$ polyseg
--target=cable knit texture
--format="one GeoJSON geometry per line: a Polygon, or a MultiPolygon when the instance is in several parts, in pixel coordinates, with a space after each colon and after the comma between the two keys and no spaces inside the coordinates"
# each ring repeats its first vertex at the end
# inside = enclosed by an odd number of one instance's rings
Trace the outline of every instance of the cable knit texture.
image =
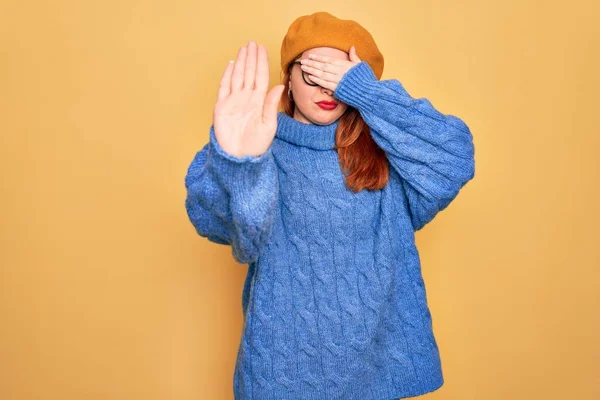
{"type": "Polygon", "coordinates": [[[438,347],[435,338],[414,234],[455,198],[460,190],[474,175],[474,149],[470,130],[460,118],[439,113],[426,98],[413,99],[398,80],[378,80],[366,61],[352,67],[339,82],[334,97],[357,109],[370,127],[374,140],[385,151],[391,166],[389,182],[382,190],[363,190],[356,194],[346,188],[335,145],[335,132],[339,121],[324,126],[301,123],[280,111],[276,136],[269,150],[260,156],[234,157],[220,148],[211,125],[209,142],[196,154],[186,174],[186,211],[198,234],[215,243],[230,245],[234,259],[249,266],[242,294],[244,323],[233,379],[234,399],[275,400],[387,400],[417,396],[438,389],[444,383],[438,347]]]}

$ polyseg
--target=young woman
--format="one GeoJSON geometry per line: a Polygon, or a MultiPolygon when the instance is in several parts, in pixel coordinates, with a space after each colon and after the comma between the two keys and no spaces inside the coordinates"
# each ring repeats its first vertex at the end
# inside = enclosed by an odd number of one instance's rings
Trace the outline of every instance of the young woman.
{"type": "Polygon", "coordinates": [[[457,196],[460,189],[474,176],[474,149],[470,130],[460,118],[438,112],[426,98],[413,99],[398,80],[380,80],[384,60],[370,34],[355,21],[338,19],[325,11],[301,17],[292,23],[281,46],[282,83],[268,91],[269,71],[266,48],[251,41],[240,49],[236,60],[224,68],[208,142],[195,156],[186,174],[186,211],[198,234],[215,243],[230,245],[234,259],[249,266],[242,296],[244,323],[232,386],[236,399],[278,400],[331,399],[383,400],[416,396],[438,389],[444,381],[414,235],[457,196]]]}

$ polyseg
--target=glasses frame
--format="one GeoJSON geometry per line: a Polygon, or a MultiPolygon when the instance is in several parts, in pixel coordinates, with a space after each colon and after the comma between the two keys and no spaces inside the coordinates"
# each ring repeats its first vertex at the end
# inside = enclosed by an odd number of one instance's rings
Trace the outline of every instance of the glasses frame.
{"type": "MultiPolygon", "coordinates": [[[[305,71],[301,69],[302,77],[304,81],[307,85],[315,87],[320,86],[320,85],[313,83],[309,83],[306,78],[305,75],[305,71]]],[[[301,61],[299,60],[295,60],[294,59],[293,64],[297,64],[302,65],[301,61]]]]}

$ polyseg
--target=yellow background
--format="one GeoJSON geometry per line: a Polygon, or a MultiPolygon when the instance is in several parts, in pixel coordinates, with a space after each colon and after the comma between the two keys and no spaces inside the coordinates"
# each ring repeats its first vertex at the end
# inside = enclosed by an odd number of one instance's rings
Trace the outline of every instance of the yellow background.
{"type": "Polygon", "coordinates": [[[279,45],[294,18],[323,9],[341,18],[357,20],[372,33],[386,59],[383,79],[398,78],[414,97],[427,97],[439,111],[460,116],[470,126],[475,140],[476,174],[453,203],[417,235],[434,328],[442,356],[445,385],[425,397],[433,399],[600,399],[599,236],[600,109],[599,7],[596,1],[325,1],[107,1],[8,1],[0,5],[0,152],[1,190],[0,267],[0,398],[4,400],[55,399],[232,399],[232,375],[242,322],[241,293],[246,266],[234,262],[229,249],[197,236],[184,211],[184,174],[195,153],[207,140],[219,80],[226,64],[250,38],[264,44],[270,53],[271,87],[278,83],[279,45]]]}

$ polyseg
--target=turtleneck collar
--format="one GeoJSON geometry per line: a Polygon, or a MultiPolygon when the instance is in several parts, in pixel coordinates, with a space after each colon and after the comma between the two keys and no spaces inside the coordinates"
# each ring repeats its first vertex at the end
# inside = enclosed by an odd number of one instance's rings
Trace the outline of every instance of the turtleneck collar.
{"type": "Polygon", "coordinates": [[[336,130],[339,123],[339,119],[328,125],[324,125],[308,124],[297,120],[285,113],[283,110],[278,113],[278,124],[276,137],[282,140],[293,144],[318,150],[326,150],[333,149],[335,145],[336,130]]]}

